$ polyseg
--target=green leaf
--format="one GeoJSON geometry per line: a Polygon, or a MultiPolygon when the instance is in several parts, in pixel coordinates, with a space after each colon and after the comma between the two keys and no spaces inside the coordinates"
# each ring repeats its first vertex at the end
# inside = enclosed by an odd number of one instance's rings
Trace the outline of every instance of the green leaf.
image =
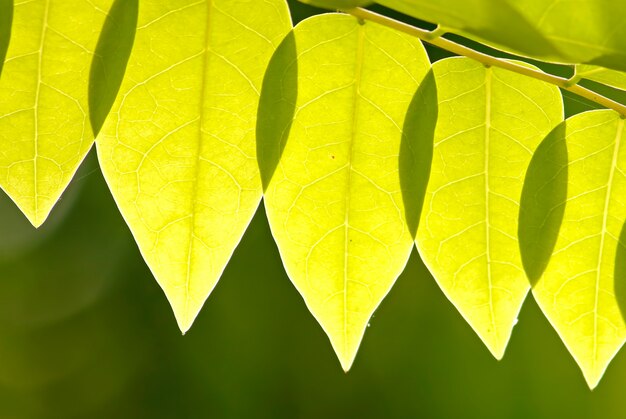
{"type": "MultiPolygon", "coordinates": [[[[601,110],[578,114],[564,122],[557,137],[552,139],[556,149],[566,149],[566,155],[562,152],[547,154],[544,160],[562,161],[553,167],[561,166],[560,170],[544,168],[543,182],[536,181],[528,195],[540,196],[555,189],[550,183],[560,182],[567,194],[561,193],[562,199],[528,217],[520,229],[529,229],[537,246],[555,249],[545,269],[533,288],[533,293],[539,305],[550,321],[581,368],[588,384],[592,389],[597,385],[609,363],[623,344],[626,337],[626,326],[623,319],[626,297],[623,281],[626,274],[626,231],[623,226],[626,219],[626,148],[622,146],[626,137],[624,120],[614,111],[601,110]],[[555,210],[564,211],[560,230],[554,228],[559,224],[550,219],[555,210]],[[557,180],[557,175],[567,180],[557,180]]],[[[534,205],[530,199],[522,207],[534,205]]],[[[535,179],[542,178],[539,171],[535,179]]]]}
{"type": "Polygon", "coordinates": [[[187,331],[215,285],[257,208],[262,194],[261,180],[256,160],[255,130],[259,93],[265,69],[274,50],[291,27],[285,0],[178,0],[174,1],[142,0],[139,9],[137,33],[120,93],[97,139],[98,155],[104,175],[116,201],[138,244],[142,254],[172,306],[180,329],[187,331]]]}
{"type": "Polygon", "coordinates": [[[348,9],[358,7],[364,7],[369,5],[373,3],[373,0],[299,0],[300,2],[314,6],[333,10],[342,9],[348,9]]]}
{"type": "Polygon", "coordinates": [[[562,97],[555,86],[497,68],[488,68],[470,59],[457,57],[443,60],[433,65],[439,98],[439,116],[435,133],[434,157],[417,238],[417,246],[424,261],[444,292],[498,360],[503,355],[521,306],[529,287],[523,268],[517,240],[517,217],[524,176],[534,151],[542,140],[563,118],[562,97]]]}
{"type": "Polygon", "coordinates": [[[406,131],[419,106],[410,106],[423,100],[417,89],[429,68],[429,61],[419,40],[372,23],[360,23],[352,17],[338,14],[326,14],[303,21],[295,29],[291,48],[278,54],[288,54],[290,49],[293,57],[282,56],[266,77],[266,86],[274,85],[273,92],[287,92],[282,103],[291,103],[293,119],[287,109],[280,110],[282,117],[260,124],[267,152],[259,154],[261,166],[273,174],[265,195],[265,204],[270,225],[288,275],[327,334],[344,370],[348,370],[352,364],[370,317],[402,271],[412,249],[413,241],[405,219],[399,155],[405,141],[419,138],[419,133],[406,131]],[[262,160],[268,158],[277,162],[275,169],[262,160]],[[291,88],[295,79],[297,94],[289,98],[291,88]]]}
{"type": "Polygon", "coordinates": [[[626,73],[608,69],[601,67],[589,65],[578,65],[576,68],[576,74],[581,78],[591,80],[611,86],[622,90],[626,90],[626,73]]]}
{"type": "Polygon", "coordinates": [[[64,0],[34,0],[16,3],[14,7],[11,39],[0,82],[0,185],[36,227],[42,224],[68,184],[93,142],[93,137],[88,114],[88,72],[100,30],[112,1],[106,0],[68,2],[64,0]]]}
{"type": "Polygon", "coordinates": [[[626,1],[582,0],[578,2],[534,0],[377,0],[380,4],[423,20],[439,24],[448,30],[488,44],[507,51],[543,60],[575,64],[579,63],[592,64],[626,72],[626,26],[622,23],[626,12],[626,1]]]}

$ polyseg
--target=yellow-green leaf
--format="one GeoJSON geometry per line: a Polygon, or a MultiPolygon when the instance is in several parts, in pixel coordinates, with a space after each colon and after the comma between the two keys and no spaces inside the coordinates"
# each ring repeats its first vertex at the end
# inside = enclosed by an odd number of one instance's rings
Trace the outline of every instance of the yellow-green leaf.
{"type": "MultiPolygon", "coordinates": [[[[405,219],[399,157],[403,141],[413,140],[416,133],[407,133],[405,125],[412,126],[416,107],[410,104],[422,100],[417,88],[429,69],[429,62],[421,43],[416,39],[372,23],[360,23],[352,17],[338,14],[326,14],[303,21],[295,29],[291,45],[275,63],[281,64],[268,71],[266,83],[284,104],[292,104],[293,117],[284,109],[278,123],[261,124],[268,151],[259,155],[263,159],[279,159],[276,168],[266,167],[273,175],[266,191],[265,202],[269,222],[288,274],[313,314],[327,334],[344,370],[348,370],[352,364],[370,317],[403,269],[410,253],[413,240],[405,219]]],[[[261,167],[269,166],[262,160],[261,167]]]]}
{"type": "MultiPolygon", "coordinates": [[[[596,386],[611,360],[623,344],[626,337],[626,326],[623,319],[626,297],[626,290],[623,284],[626,277],[626,231],[624,227],[626,219],[626,135],[625,122],[616,112],[603,110],[579,114],[567,120],[550,141],[555,145],[546,151],[545,163],[537,172],[534,191],[527,193],[538,197],[559,189],[566,191],[559,202],[554,202],[528,219],[519,228],[534,231],[536,246],[555,248],[547,265],[534,286],[533,293],[539,305],[550,321],[581,368],[588,385],[592,388],[596,386]],[[559,231],[557,221],[549,219],[557,209],[563,213],[559,231]],[[557,181],[562,187],[551,186],[560,175],[565,178],[557,181]],[[549,168],[549,161],[555,162],[553,170],[549,168]]],[[[534,203],[530,200],[522,204],[522,209],[534,203]]]]}
{"type": "Polygon", "coordinates": [[[576,72],[577,76],[581,78],[591,80],[605,84],[622,90],[626,90],[626,72],[611,70],[601,67],[589,65],[577,65],[576,72]]]}
{"type": "Polygon", "coordinates": [[[262,192],[261,181],[256,160],[255,129],[259,95],[265,69],[274,50],[291,27],[285,0],[177,0],[173,1],[141,0],[135,41],[119,94],[97,140],[98,155],[103,172],[115,199],[138,244],[142,254],[172,306],[180,329],[187,331],[215,285],[257,208],[262,192]]]}
{"type": "Polygon", "coordinates": [[[49,0],[15,2],[11,37],[0,81],[0,185],[36,227],[41,225],[62,193],[93,143],[93,136],[89,121],[88,102],[88,87],[90,66],[100,31],[112,0],[83,1],[49,0]]]}
{"type": "Polygon", "coordinates": [[[347,9],[357,7],[363,7],[368,5],[374,2],[373,0],[299,0],[300,2],[318,7],[329,9],[347,9]]]}
{"type": "Polygon", "coordinates": [[[467,58],[449,58],[433,64],[439,100],[439,115],[436,129],[432,168],[417,237],[417,246],[424,261],[444,292],[498,360],[503,356],[520,308],[530,286],[523,270],[517,239],[517,218],[524,177],[533,153],[541,141],[563,118],[562,97],[555,86],[497,68],[488,68],[467,58]]]}
{"type": "Polygon", "coordinates": [[[619,0],[588,0],[566,1],[526,0],[377,0],[380,4],[426,21],[439,24],[449,30],[489,44],[497,48],[543,60],[575,64],[582,63],[593,64],[626,72],[626,26],[623,21],[626,14],[626,2],[619,0]]]}

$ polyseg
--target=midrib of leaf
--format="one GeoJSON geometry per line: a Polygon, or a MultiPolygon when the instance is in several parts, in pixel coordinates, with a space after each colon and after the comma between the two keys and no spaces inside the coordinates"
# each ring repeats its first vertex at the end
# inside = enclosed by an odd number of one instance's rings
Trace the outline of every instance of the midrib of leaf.
{"type": "Polygon", "coordinates": [[[185,316],[185,327],[189,327],[189,313],[190,285],[191,279],[193,246],[195,239],[196,215],[199,171],[203,141],[204,107],[204,100],[206,93],[206,76],[209,65],[209,61],[210,55],[209,50],[209,46],[211,30],[211,10],[213,6],[213,0],[206,0],[206,18],[203,59],[202,71],[201,94],[199,102],[199,128],[196,149],[193,185],[191,197],[191,206],[189,240],[187,263],[187,269],[185,283],[185,306],[184,310],[185,316]]]}
{"type": "Polygon", "coordinates": [[[608,180],[603,210],[602,233],[600,239],[600,244],[598,253],[598,257],[594,295],[594,322],[593,345],[593,357],[592,361],[594,370],[596,369],[597,359],[597,344],[598,308],[598,300],[600,289],[600,285],[602,265],[602,259],[604,251],[605,238],[608,233],[607,229],[607,225],[609,213],[609,208],[614,177],[617,167],[621,138],[624,127],[624,119],[620,118],[617,125],[617,130],[613,152],[611,167],[608,180]]]}
{"type": "MultiPolygon", "coordinates": [[[[354,87],[353,96],[353,108],[351,132],[351,140],[349,145],[348,156],[349,160],[348,165],[348,170],[347,187],[345,200],[344,239],[344,287],[343,304],[344,308],[343,325],[344,351],[348,351],[348,325],[347,320],[349,311],[348,308],[348,289],[350,280],[348,273],[349,251],[349,232],[350,228],[349,223],[351,185],[353,168],[352,163],[354,159],[354,142],[356,141],[359,109],[360,85],[362,78],[363,60],[365,36],[364,25],[359,23],[358,28],[354,87]]],[[[345,370],[350,366],[342,365],[345,370]]]]}
{"type": "Polygon", "coordinates": [[[50,0],[45,0],[44,5],[44,11],[42,32],[40,38],[39,54],[38,59],[37,82],[35,94],[34,109],[34,152],[33,163],[34,195],[35,225],[40,226],[38,203],[39,200],[38,193],[37,163],[39,158],[39,114],[38,110],[39,106],[39,100],[42,81],[42,76],[43,52],[48,25],[47,23],[48,19],[50,0]]]}
{"type": "Polygon", "coordinates": [[[490,313],[490,318],[496,341],[499,341],[497,327],[495,321],[495,315],[493,305],[493,292],[491,265],[490,233],[490,196],[489,171],[490,139],[492,104],[492,69],[487,66],[485,80],[485,92],[486,96],[485,107],[485,161],[484,165],[485,177],[485,224],[486,246],[486,262],[488,285],[488,293],[490,313]]]}

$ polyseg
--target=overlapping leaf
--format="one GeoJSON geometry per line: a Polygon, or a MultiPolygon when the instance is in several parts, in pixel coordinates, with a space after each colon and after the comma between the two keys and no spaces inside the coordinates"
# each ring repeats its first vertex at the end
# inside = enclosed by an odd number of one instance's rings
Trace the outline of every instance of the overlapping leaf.
{"type": "Polygon", "coordinates": [[[424,101],[426,96],[417,90],[429,67],[429,62],[421,43],[415,39],[376,24],[359,22],[348,15],[327,14],[305,20],[296,27],[291,41],[278,51],[267,74],[263,94],[275,97],[261,99],[268,106],[259,117],[269,118],[265,124],[260,119],[261,165],[269,174],[265,202],[270,225],[288,274],[313,314],[327,333],[344,370],[350,368],[370,317],[404,267],[412,247],[412,235],[407,227],[402,196],[400,151],[407,141],[420,141],[419,127],[408,133],[406,123],[413,127],[413,117],[432,104],[409,106],[424,101]],[[281,109],[281,118],[272,117],[272,108],[281,109]]]}
{"type": "Polygon", "coordinates": [[[431,173],[417,237],[417,245],[423,259],[442,289],[496,357],[502,357],[521,306],[529,287],[523,268],[517,240],[517,217],[524,177],[533,153],[541,141],[563,118],[563,107],[560,93],[555,86],[497,68],[488,68],[467,58],[449,58],[433,64],[439,99],[439,116],[437,124],[431,173]]]}
{"type": "Polygon", "coordinates": [[[626,137],[625,120],[614,112],[602,110],[579,114],[567,120],[546,140],[549,144],[535,157],[541,161],[533,172],[529,171],[530,180],[525,188],[520,229],[527,231],[527,245],[521,249],[530,253],[526,259],[527,268],[536,282],[533,293],[538,303],[580,366],[590,388],[596,387],[607,366],[626,339],[626,326],[623,315],[626,305],[626,263],[626,148],[624,144],[626,137]],[[537,200],[549,203],[537,208],[537,200]],[[544,257],[532,252],[539,248],[544,257]]]}
{"type": "Polygon", "coordinates": [[[217,281],[255,211],[262,194],[261,181],[255,155],[255,124],[260,90],[264,72],[272,53],[291,27],[285,0],[177,0],[173,1],[141,0],[135,42],[119,95],[98,138],[98,154],[103,172],[121,212],[130,227],[144,257],[173,307],[180,329],[186,332],[217,281]]]}
{"type": "Polygon", "coordinates": [[[377,0],[381,4],[418,18],[441,25],[449,30],[489,44],[508,51],[539,59],[557,62],[577,64],[581,63],[597,65],[615,70],[626,71],[626,26],[622,23],[626,12],[626,2],[607,0],[406,0],[377,0]]]}
{"type": "Polygon", "coordinates": [[[626,90],[626,72],[611,70],[601,67],[589,65],[578,65],[576,71],[577,75],[581,78],[591,80],[611,86],[622,90],[626,90]]]}
{"type": "MultiPolygon", "coordinates": [[[[13,13],[12,31],[0,82],[0,185],[35,226],[41,226],[93,143],[93,136],[89,121],[88,98],[89,70],[99,34],[112,0],[82,1],[49,0],[15,2],[13,13]]],[[[0,19],[3,38],[7,22],[4,14],[0,19]]],[[[0,13],[9,10],[5,0],[0,6],[0,13]]]]}

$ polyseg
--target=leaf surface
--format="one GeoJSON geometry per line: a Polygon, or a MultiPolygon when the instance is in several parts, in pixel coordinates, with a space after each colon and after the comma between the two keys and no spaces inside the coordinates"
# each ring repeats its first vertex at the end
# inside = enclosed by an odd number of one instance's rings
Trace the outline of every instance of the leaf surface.
{"type": "Polygon", "coordinates": [[[439,24],[451,31],[511,52],[548,61],[577,64],[581,63],[592,64],[617,70],[626,71],[626,26],[622,23],[626,12],[626,2],[609,0],[410,0],[377,0],[380,4],[423,20],[439,24]]]}
{"type": "Polygon", "coordinates": [[[261,126],[265,130],[266,150],[260,158],[279,157],[265,196],[268,219],[288,274],[313,314],[327,334],[344,370],[348,370],[352,364],[370,317],[403,269],[411,251],[413,241],[405,219],[405,207],[403,203],[399,156],[403,141],[419,138],[419,132],[407,133],[405,129],[418,107],[411,105],[429,68],[429,62],[422,44],[416,39],[372,23],[360,23],[350,15],[326,14],[303,21],[294,30],[292,59],[282,58],[283,65],[268,71],[267,84],[275,84],[274,92],[294,91],[279,86],[290,86],[295,78],[297,97],[282,97],[283,103],[292,103],[293,118],[285,117],[282,125],[271,121],[261,126]]]}
{"type": "MultiPolygon", "coordinates": [[[[89,121],[88,100],[89,69],[100,31],[112,1],[108,0],[85,1],[45,0],[15,2],[13,13],[11,36],[0,80],[0,186],[14,201],[35,227],[42,224],[68,184],[93,142],[93,136],[89,121]]],[[[0,12],[6,8],[3,1],[0,12]]],[[[4,30],[6,23],[2,22],[0,26],[4,30]]]]}
{"type": "Polygon", "coordinates": [[[611,70],[602,67],[590,65],[578,65],[576,72],[579,77],[586,79],[591,80],[611,86],[622,90],[626,90],[626,72],[611,70]]]}
{"type": "Polygon", "coordinates": [[[119,94],[97,140],[98,155],[104,175],[121,212],[129,226],[147,263],[170,302],[181,330],[186,333],[214,287],[257,208],[262,194],[261,180],[256,160],[255,129],[259,95],[264,72],[272,53],[291,27],[287,6],[284,0],[177,0],[173,1],[141,0],[135,40],[119,94]]]}
{"type": "Polygon", "coordinates": [[[524,177],[534,151],[541,141],[563,118],[562,98],[556,87],[521,75],[497,68],[489,68],[469,59],[456,57],[439,61],[433,65],[439,100],[439,114],[435,135],[432,168],[417,236],[417,246],[424,261],[444,292],[498,360],[503,355],[529,284],[523,269],[517,238],[517,218],[524,177]]]}
{"type": "MultiPolygon", "coordinates": [[[[535,246],[553,247],[551,258],[533,288],[534,297],[581,368],[588,385],[592,388],[596,386],[612,358],[623,344],[626,337],[626,327],[623,317],[626,307],[626,288],[623,284],[626,277],[626,231],[624,227],[626,219],[626,134],[624,121],[614,111],[600,110],[575,115],[562,124],[560,137],[552,140],[556,145],[559,140],[566,151],[565,158],[548,153],[545,158],[559,162],[560,169],[556,171],[544,168],[544,176],[537,175],[538,181],[529,196],[541,196],[548,190],[555,190],[551,185],[561,175],[565,192],[562,199],[527,219],[520,228],[535,232],[535,246]],[[557,209],[563,213],[560,230],[549,226],[555,222],[548,220],[557,209]],[[558,233],[553,241],[553,231],[558,233]],[[554,243],[546,246],[546,241],[554,243]]],[[[529,199],[521,208],[533,205],[529,199]]]]}

